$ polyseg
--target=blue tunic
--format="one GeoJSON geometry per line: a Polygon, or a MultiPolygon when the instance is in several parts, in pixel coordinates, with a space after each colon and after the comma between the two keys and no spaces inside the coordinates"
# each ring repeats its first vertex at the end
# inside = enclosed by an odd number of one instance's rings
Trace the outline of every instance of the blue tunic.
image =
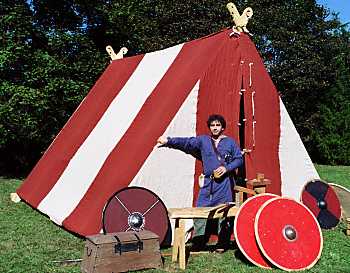
{"type": "Polygon", "coordinates": [[[217,147],[217,151],[221,159],[220,161],[213,147],[210,135],[201,135],[196,137],[180,137],[168,138],[168,142],[163,146],[176,149],[192,155],[201,161],[203,166],[203,174],[205,175],[204,186],[200,189],[197,204],[198,207],[213,206],[227,202],[232,202],[232,186],[234,185],[233,172],[234,170],[242,165],[243,161],[240,149],[234,140],[229,137],[225,137],[220,140],[217,147]],[[223,165],[227,171],[220,179],[211,179],[210,177],[215,169],[223,165]]]}

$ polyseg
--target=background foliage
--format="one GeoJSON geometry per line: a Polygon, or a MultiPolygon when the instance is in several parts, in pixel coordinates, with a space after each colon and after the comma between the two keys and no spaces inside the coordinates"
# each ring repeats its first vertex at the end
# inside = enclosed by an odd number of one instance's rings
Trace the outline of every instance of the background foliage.
{"type": "MultiPolygon", "coordinates": [[[[206,35],[232,25],[226,6],[228,1],[198,0],[177,0],[176,4],[163,0],[96,0],[92,1],[70,0],[55,1],[51,0],[2,0],[0,8],[0,93],[0,153],[5,160],[0,161],[0,174],[26,175],[49,145],[109,62],[104,46],[111,44],[116,49],[125,46],[129,48],[128,56],[157,50],[206,35]]],[[[236,4],[241,11],[248,5],[254,9],[254,15],[249,25],[254,40],[297,128],[314,161],[321,163],[350,165],[349,116],[349,80],[350,66],[349,33],[346,26],[342,26],[336,16],[328,17],[329,11],[312,0],[236,0],[236,4]]]]}

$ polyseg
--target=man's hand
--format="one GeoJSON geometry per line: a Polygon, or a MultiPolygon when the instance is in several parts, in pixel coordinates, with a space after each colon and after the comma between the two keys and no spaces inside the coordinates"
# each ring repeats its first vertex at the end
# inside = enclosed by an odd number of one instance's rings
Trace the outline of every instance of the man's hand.
{"type": "Polygon", "coordinates": [[[167,144],[168,140],[167,137],[163,136],[160,136],[157,141],[157,143],[162,145],[167,144]]]}
{"type": "Polygon", "coordinates": [[[227,172],[226,168],[223,166],[221,166],[219,167],[213,171],[214,176],[215,178],[219,178],[227,172]]]}

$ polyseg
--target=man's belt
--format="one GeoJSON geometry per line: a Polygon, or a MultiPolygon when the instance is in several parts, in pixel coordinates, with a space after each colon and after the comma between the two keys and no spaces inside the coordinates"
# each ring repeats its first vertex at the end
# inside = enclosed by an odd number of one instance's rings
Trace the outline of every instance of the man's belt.
{"type": "Polygon", "coordinates": [[[222,177],[216,178],[215,178],[213,174],[203,176],[206,178],[208,178],[213,181],[217,182],[221,182],[228,177],[232,176],[229,174],[231,173],[226,172],[226,173],[221,176],[222,177]]]}

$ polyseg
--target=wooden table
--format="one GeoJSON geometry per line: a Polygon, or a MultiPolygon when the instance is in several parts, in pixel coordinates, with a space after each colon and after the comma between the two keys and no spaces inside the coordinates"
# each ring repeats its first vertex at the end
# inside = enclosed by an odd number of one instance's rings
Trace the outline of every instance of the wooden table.
{"type": "Polygon", "coordinates": [[[231,204],[227,205],[223,204],[215,207],[199,207],[177,208],[168,208],[168,214],[170,219],[175,219],[175,224],[174,239],[172,253],[172,261],[177,262],[179,256],[179,269],[185,269],[186,264],[185,255],[186,257],[185,248],[185,237],[186,233],[185,228],[185,220],[188,219],[198,219],[196,218],[211,219],[235,216],[239,208],[231,204]]]}

